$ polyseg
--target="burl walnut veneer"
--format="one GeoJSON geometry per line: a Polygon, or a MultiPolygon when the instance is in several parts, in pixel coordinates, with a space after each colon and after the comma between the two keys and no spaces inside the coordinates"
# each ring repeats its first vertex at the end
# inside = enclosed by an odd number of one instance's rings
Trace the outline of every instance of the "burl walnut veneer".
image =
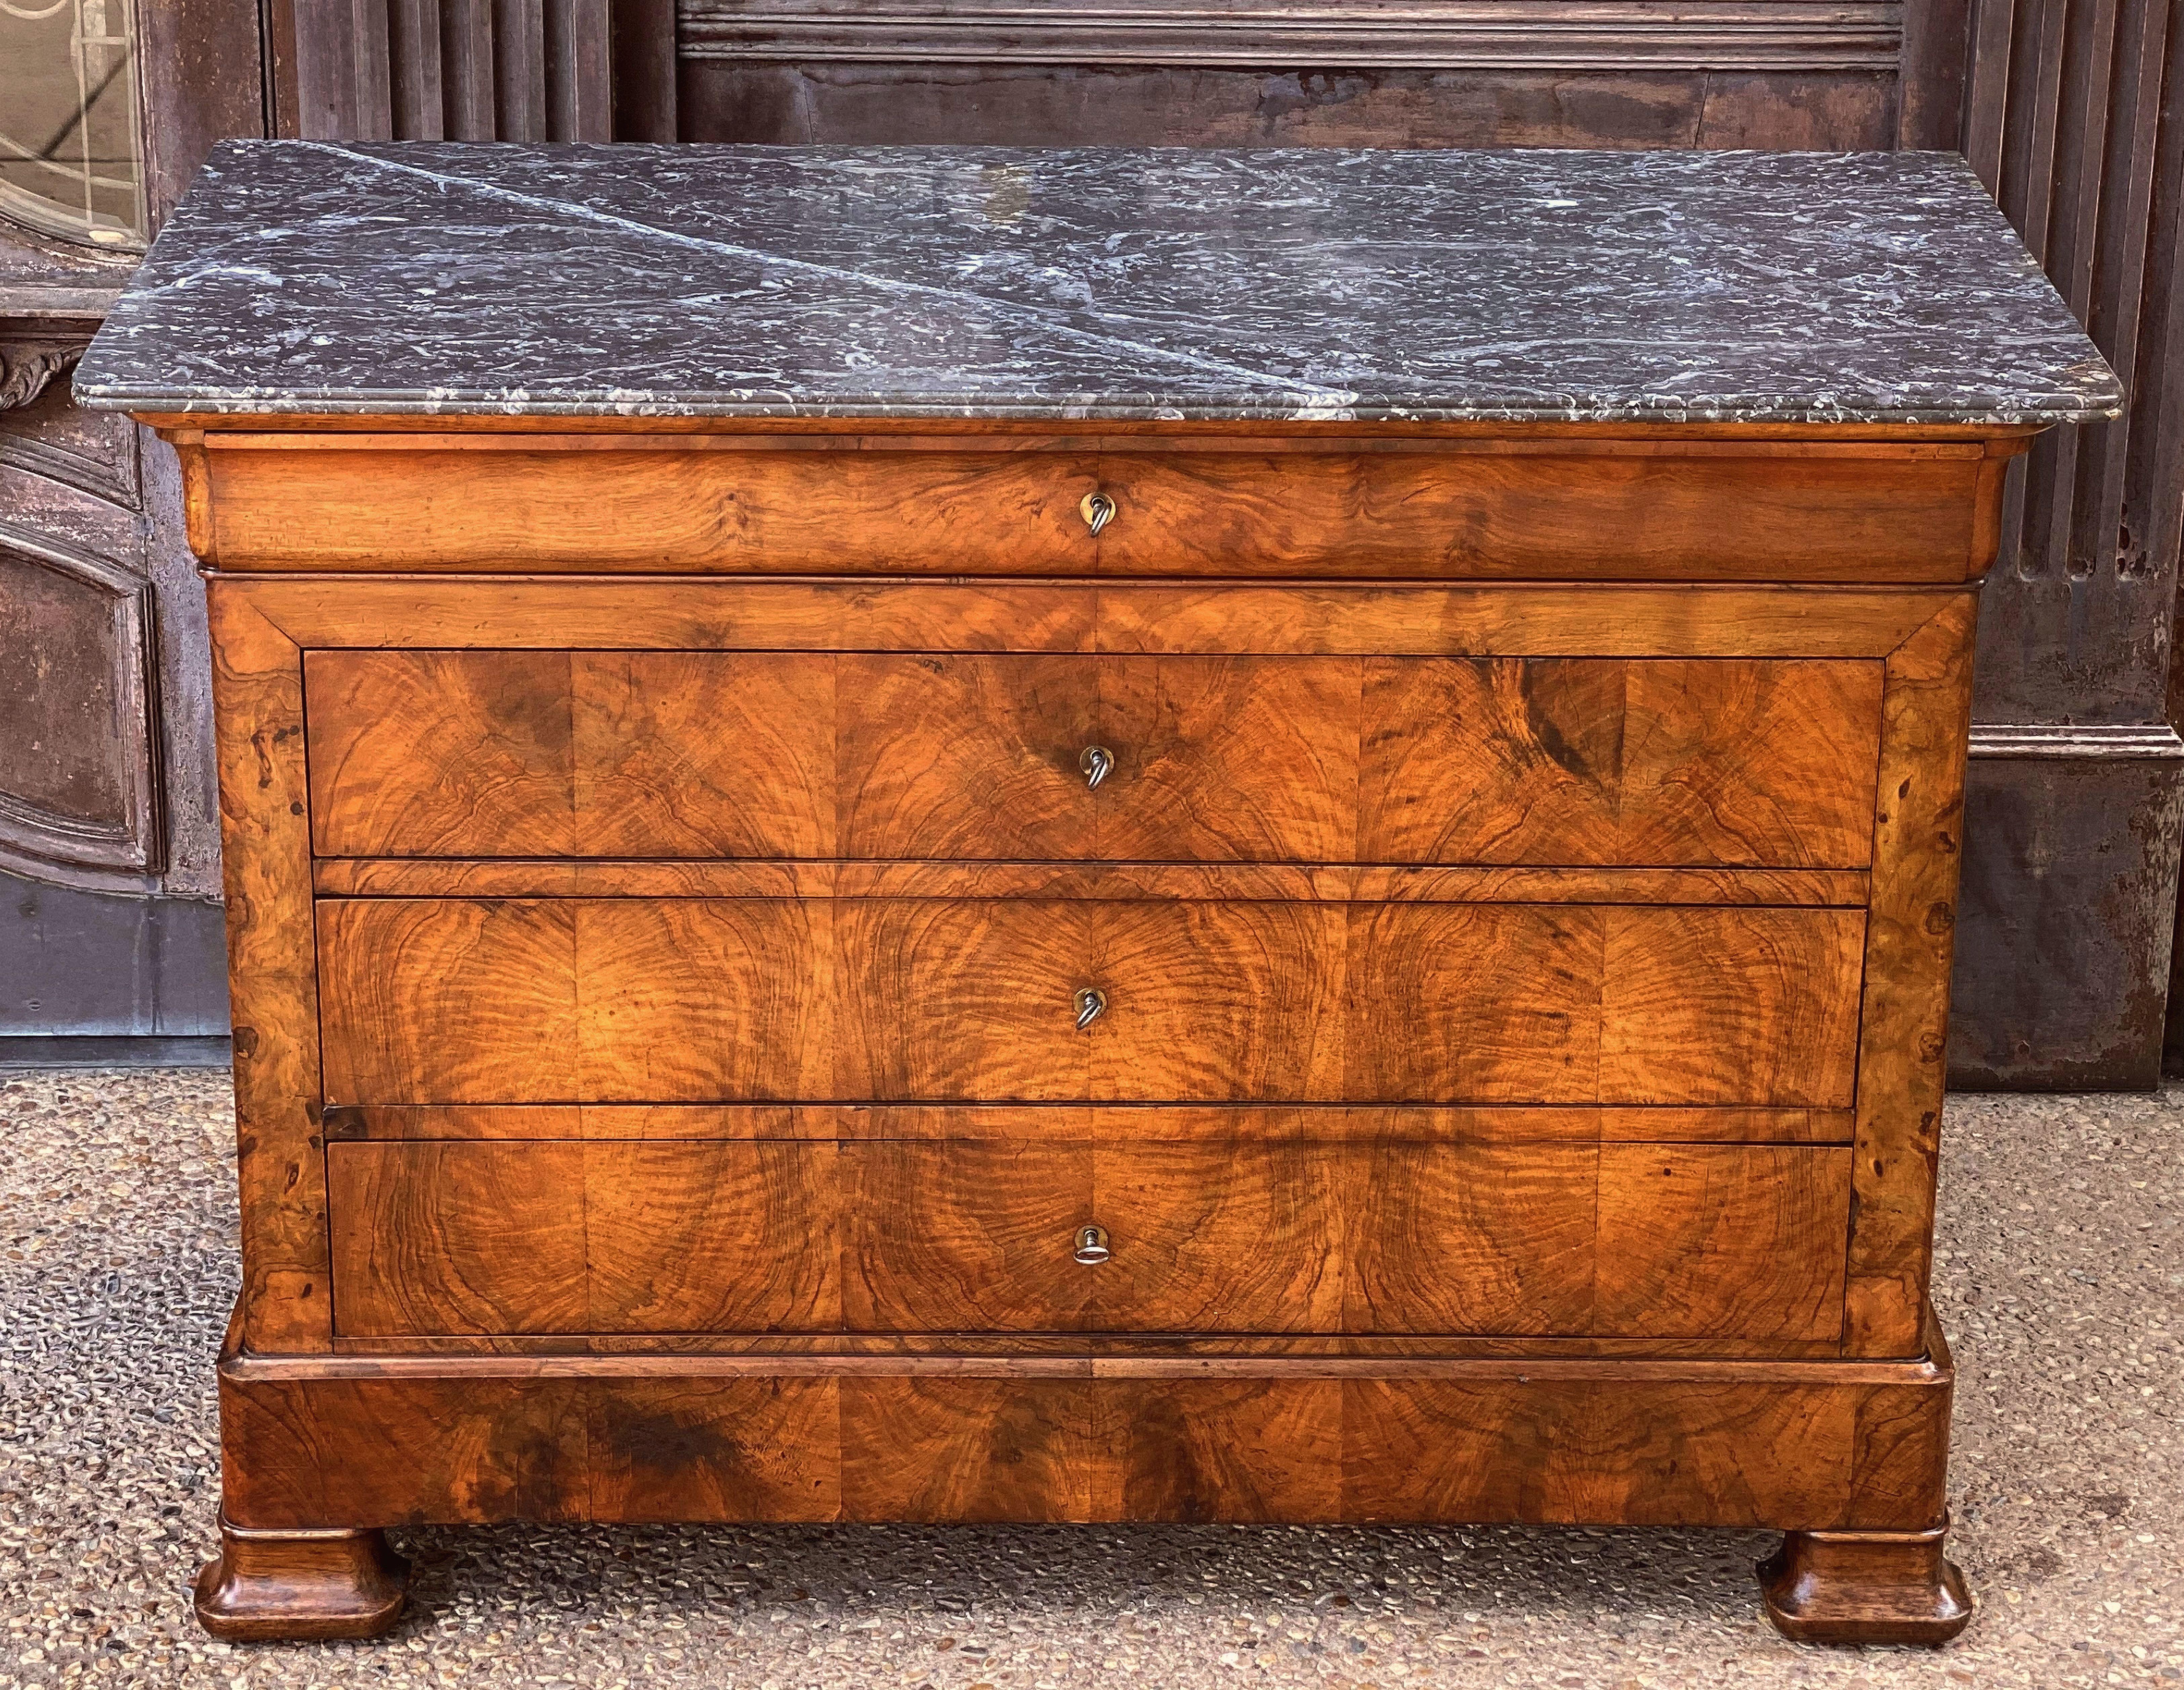
{"type": "Polygon", "coordinates": [[[153,421],[177,448],[211,603],[234,1016],[244,1289],[220,1368],[226,1536],[198,1591],[203,1624],[227,1637],[370,1636],[394,1622],[404,1577],[383,1527],[496,1520],[1522,1521],[1781,1528],[1767,1611],[1796,1638],[1942,1643],[1970,1612],[1942,1545],[1951,1363],[1926,1299],[1975,609],[2014,457],[2040,426],[2111,409],[2114,382],[1968,175],[1936,158],[334,147],[298,143],[221,151],[86,359],[79,392],[153,421]]]}

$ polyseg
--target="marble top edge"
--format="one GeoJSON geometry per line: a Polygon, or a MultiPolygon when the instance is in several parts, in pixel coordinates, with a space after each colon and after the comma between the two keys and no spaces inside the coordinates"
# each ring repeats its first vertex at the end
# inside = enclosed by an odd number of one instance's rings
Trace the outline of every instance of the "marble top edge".
{"type": "Polygon", "coordinates": [[[78,401],[95,408],[203,414],[1138,420],[2036,425],[2117,415],[2120,386],[1962,159],[1953,154],[1560,150],[1423,151],[259,143],[223,143],[111,313],[75,377],[78,401]]]}

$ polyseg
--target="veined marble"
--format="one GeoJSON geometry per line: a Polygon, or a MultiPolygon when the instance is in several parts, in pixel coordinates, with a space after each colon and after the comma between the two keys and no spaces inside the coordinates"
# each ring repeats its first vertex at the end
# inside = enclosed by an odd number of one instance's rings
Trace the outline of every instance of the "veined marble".
{"type": "Polygon", "coordinates": [[[106,322],[75,379],[82,403],[154,411],[547,415],[2043,424],[2115,414],[2118,382],[1962,159],[1945,154],[1712,152],[1072,149],[294,142],[226,142],[216,151],[106,322]]]}

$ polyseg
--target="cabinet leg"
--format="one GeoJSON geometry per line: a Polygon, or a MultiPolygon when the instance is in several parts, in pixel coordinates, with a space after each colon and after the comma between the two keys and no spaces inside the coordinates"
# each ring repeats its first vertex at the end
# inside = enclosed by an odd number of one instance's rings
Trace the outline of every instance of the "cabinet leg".
{"type": "Polygon", "coordinates": [[[1947,1522],[1924,1532],[1839,1531],[1789,1532],[1780,1550],[1757,1566],[1767,1615],[1780,1632],[1794,1641],[1827,1643],[1942,1645],[1962,1631],[1971,1615],[1970,1597],[1960,1570],[1943,1555],[1947,1522]]]}
{"type": "Polygon", "coordinates": [[[304,1641],[376,1637],[393,1627],[404,1604],[409,1563],[390,1549],[382,1530],[337,1528],[264,1530],[236,1526],[221,1518],[221,1554],[202,1568],[195,1584],[195,1615],[211,1635],[230,1642],[304,1641]]]}

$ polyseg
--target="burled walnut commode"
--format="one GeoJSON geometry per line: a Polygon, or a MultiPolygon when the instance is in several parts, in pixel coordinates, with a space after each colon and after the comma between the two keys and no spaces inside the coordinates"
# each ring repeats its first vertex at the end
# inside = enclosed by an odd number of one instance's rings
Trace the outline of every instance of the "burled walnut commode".
{"type": "Polygon", "coordinates": [[[78,395],[154,423],[179,449],[214,642],[240,1141],[244,1289],[220,1366],[226,1543],[198,1587],[203,1622],[226,1637],[369,1635],[404,1599],[383,1526],[505,1520],[1538,1521],[1780,1527],[1764,1599],[1793,1637],[1941,1642],[1969,1613],[1942,1544],[1951,1364],[1926,1298],[1976,581],[1992,562],[2008,462],[2046,424],[2112,411],[2116,385],[1967,170],[1942,156],[361,147],[237,144],[218,153],[85,360],[78,395]]]}

